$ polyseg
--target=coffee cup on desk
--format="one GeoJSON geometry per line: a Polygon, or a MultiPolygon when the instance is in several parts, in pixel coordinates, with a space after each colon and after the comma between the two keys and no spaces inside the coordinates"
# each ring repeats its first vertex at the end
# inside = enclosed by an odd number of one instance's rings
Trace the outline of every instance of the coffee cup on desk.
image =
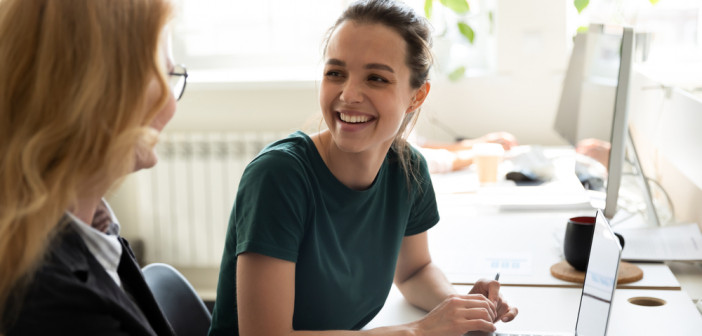
{"type": "MultiPolygon", "coordinates": [[[[570,218],[567,223],[565,235],[563,243],[564,255],[567,262],[575,269],[584,272],[587,268],[595,225],[595,216],[581,216],[570,218]]],[[[624,238],[619,233],[614,233],[618,238],[623,249],[624,246],[624,238]]]]}
{"type": "Polygon", "coordinates": [[[478,144],[474,144],[472,148],[474,156],[474,161],[476,166],[478,178],[481,184],[488,184],[497,182],[499,164],[504,156],[504,149],[501,144],[491,143],[480,143],[478,144]]]}

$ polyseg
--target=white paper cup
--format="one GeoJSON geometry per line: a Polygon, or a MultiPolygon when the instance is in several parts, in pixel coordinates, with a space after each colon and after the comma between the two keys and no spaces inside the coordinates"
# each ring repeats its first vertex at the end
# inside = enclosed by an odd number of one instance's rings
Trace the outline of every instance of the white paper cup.
{"type": "Polygon", "coordinates": [[[481,143],[473,145],[474,161],[476,168],[479,182],[483,184],[497,183],[497,180],[499,163],[502,161],[504,154],[504,149],[501,144],[491,143],[481,143]]]}

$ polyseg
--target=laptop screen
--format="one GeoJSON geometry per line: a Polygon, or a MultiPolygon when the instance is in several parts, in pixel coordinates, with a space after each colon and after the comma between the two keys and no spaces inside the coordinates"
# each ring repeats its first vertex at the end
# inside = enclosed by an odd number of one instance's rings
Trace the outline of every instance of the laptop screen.
{"type": "Polygon", "coordinates": [[[595,227],[587,271],[586,272],[577,323],[576,330],[577,335],[605,335],[611,307],[611,303],[615,289],[620,258],[622,250],[618,239],[614,234],[601,210],[597,210],[595,227]]]}

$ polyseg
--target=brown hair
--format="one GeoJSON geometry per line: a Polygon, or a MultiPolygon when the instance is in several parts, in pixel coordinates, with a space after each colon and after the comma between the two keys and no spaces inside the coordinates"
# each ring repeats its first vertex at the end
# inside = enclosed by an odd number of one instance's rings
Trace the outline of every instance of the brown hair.
{"type": "MultiPolygon", "coordinates": [[[[361,0],[353,3],[345,10],[328,32],[324,44],[324,54],[326,50],[330,37],[339,25],[346,21],[353,21],[358,23],[381,24],[393,29],[403,38],[407,45],[406,56],[406,63],[410,70],[410,86],[414,89],[420,88],[428,79],[429,72],[433,62],[431,50],[431,28],[427,18],[417,15],[415,11],[404,3],[392,0],[361,0]]],[[[419,113],[419,109],[406,114],[392,145],[405,172],[409,183],[411,179],[417,179],[416,173],[418,161],[411,159],[411,152],[406,138],[416,123],[419,113]]]]}
{"type": "Polygon", "coordinates": [[[171,16],[172,9],[169,0],[1,0],[0,5],[0,126],[0,256],[0,332],[9,326],[6,318],[21,300],[16,293],[27,284],[44,257],[48,244],[61,226],[60,221],[67,208],[77,201],[79,186],[89,181],[106,190],[116,181],[134,169],[136,148],[153,134],[147,126],[168,100],[169,90],[160,44],[164,29],[171,16]],[[155,77],[162,92],[155,106],[147,105],[146,88],[155,77]]]}

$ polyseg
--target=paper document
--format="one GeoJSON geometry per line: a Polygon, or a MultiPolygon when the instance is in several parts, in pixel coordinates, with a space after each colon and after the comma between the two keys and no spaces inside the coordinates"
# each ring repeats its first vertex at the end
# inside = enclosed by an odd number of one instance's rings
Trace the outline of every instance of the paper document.
{"type": "Polygon", "coordinates": [[[484,255],[484,251],[477,250],[473,251],[466,250],[455,254],[450,253],[441,255],[443,253],[436,253],[442,256],[435,258],[437,264],[452,282],[470,282],[482,277],[491,277],[498,272],[504,275],[531,275],[533,266],[533,258],[530,251],[509,251],[498,253],[492,253],[488,256],[484,255]]]}
{"type": "Polygon", "coordinates": [[[474,193],[479,189],[480,185],[478,181],[476,173],[474,171],[466,169],[459,171],[447,173],[433,174],[431,176],[433,186],[436,194],[459,193],[474,193]]]}
{"type": "Polygon", "coordinates": [[[622,255],[622,260],[637,261],[702,261],[702,234],[697,224],[693,223],[689,224],[672,226],[647,228],[623,229],[614,229],[624,237],[625,243],[622,255]]]}
{"type": "Polygon", "coordinates": [[[490,205],[497,205],[503,210],[580,210],[593,209],[588,193],[580,185],[574,186],[563,182],[559,183],[554,183],[537,186],[502,187],[480,189],[478,193],[479,199],[483,204],[490,205]]]}

